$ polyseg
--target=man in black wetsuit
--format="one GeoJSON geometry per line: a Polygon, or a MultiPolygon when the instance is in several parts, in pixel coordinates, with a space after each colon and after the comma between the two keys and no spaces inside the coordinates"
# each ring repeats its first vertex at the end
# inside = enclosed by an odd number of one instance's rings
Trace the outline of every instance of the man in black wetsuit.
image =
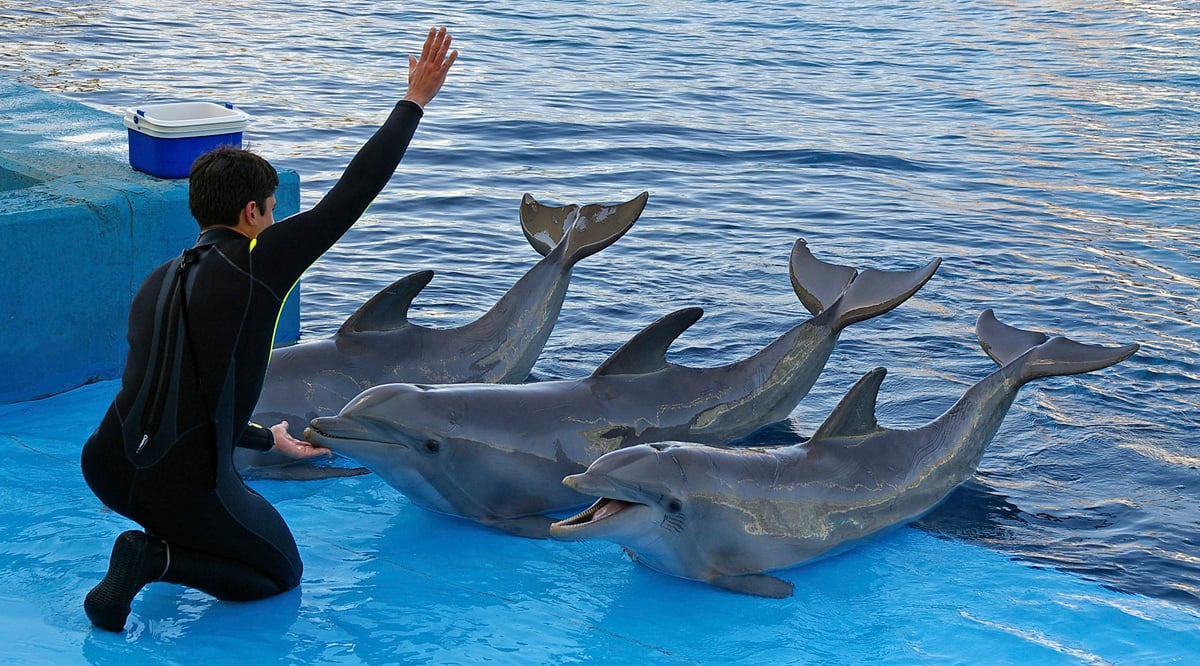
{"type": "Polygon", "coordinates": [[[84,608],[93,625],[112,631],[123,631],[132,600],[146,584],[159,580],[193,587],[225,601],[263,599],[297,587],[303,566],[294,540],[284,520],[267,501],[244,484],[232,461],[234,446],[276,450],[297,458],[330,453],[290,437],[283,423],[268,430],[248,423],[261,391],[281,304],[302,273],[349,229],[388,182],[410,142],[427,103],[437,95],[458,52],[450,50],[451,36],[443,29],[429,31],[419,59],[409,55],[408,90],[386,121],[351,161],[342,177],[315,207],[273,225],[277,173],[264,159],[246,151],[222,147],[200,157],[191,167],[189,205],[202,230],[195,248],[151,273],[133,300],[129,320],[129,353],[120,389],[98,428],[82,448],[82,471],[87,484],[104,504],[146,528],[120,534],[113,547],[106,576],[85,598],[84,608]]]}

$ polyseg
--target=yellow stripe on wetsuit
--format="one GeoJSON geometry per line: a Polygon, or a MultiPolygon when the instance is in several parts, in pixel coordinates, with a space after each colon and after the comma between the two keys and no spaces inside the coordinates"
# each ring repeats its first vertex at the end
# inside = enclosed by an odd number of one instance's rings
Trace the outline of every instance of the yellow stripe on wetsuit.
{"type": "MultiPolygon", "coordinates": [[[[271,351],[269,354],[268,363],[270,359],[270,354],[273,354],[274,344],[279,324],[281,320],[283,306],[287,301],[291,294],[299,283],[298,279],[287,292],[281,302],[279,310],[277,313],[275,325],[272,332],[272,338],[271,351]]],[[[251,238],[248,251],[251,252],[255,249],[257,242],[257,238],[251,238]]]]}

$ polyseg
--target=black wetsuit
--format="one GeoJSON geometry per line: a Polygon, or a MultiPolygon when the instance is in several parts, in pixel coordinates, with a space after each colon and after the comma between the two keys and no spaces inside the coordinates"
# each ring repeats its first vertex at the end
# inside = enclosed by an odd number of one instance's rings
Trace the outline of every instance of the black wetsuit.
{"type": "Polygon", "coordinates": [[[422,113],[418,104],[400,101],[385,123],[354,157],[340,180],[315,207],[264,229],[254,241],[230,228],[212,228],[201,235],[194,263],[189,268],[185,319],[190,336],[173,382],[173,446],[154,464],[138,467],[127,453],[130,428],[122,428],[127,416],[140,410],[139,396],[158,345],[152,344],[163,285],[175,275],[171,261],[152,272],[137,293],[131,307],[128,332],[129,352],[120,390],[82,452],[82,472],[90,488],[105,505],[136,522],[171,546],[169,580],[197,588],[224,599],[256,599],[291,589],[300,583],[302,564],[293,536],[281,516],[266,500],[245,485],[231,461],[235,445],[270,448],[269,432],[247,426],[262,387],[282,302],[303,272],[349,229],[387,183],[408,146],[422,113]]]}

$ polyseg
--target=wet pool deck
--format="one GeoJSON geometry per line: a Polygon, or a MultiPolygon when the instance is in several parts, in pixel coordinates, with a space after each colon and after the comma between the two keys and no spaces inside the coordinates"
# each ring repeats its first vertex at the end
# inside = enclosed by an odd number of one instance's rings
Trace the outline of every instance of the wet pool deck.
{"type": "Polygon", "coordinates": [[[218,602],[198,592],[171,585],[152,585],[137,598],[125,634],[92,630],[80,606],[85,593],[103,576],[112,539],[133,524],[103,508],[79,475],[78,450],[116,390],[116,382],[101,382],[43,400],[0,406],[0,438],[5,464],[0,471],[0,638],[12,663],[226,663],[235,656],[250,663],[285,661],[291,663],[792,663],[1187,663],[1200,654],[1200,617],[1193,609],[1114,591],[1068,574],[1035,568],[990,550],[934,537],[918,529],[904,528],[839,556],[780,574],[796,585],[796,596],[782,601],[750,598],[656,573],[629,561],[617,546],[606,542],[565,543],[519,539],[419,509],[373,475],[312,482],[254,480],[251,485],[276,505],[294,531],[307,568],[300,589],[267,601],[244,604],[218,602]]]}

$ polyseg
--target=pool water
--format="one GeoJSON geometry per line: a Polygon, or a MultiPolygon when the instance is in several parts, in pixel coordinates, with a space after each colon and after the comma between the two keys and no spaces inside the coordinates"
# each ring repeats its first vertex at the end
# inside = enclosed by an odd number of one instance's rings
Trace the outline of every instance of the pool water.
{"type": "Polygon", "coordinates": [[[1188,663],[1200,656],[1200,433],[1200,244],[1196,232],[1200,170],[1200,14],[1185,0],[1136,3],[1070,1],[868,4],[716,1],[453,3],[192,2],[169,10],[134,2],[0,2],[0,73],[113,112],[115,133],[125,106],[183,99],[231,101],[252,115],[245,142],[277,164],[302,174],[302,206],[314,204],[403,91],[407,62],[429,24],[448,24],[462,55],[391,184],[362,220],[304,279],[302,338],[327,337],[363,301],[400,276],[428,267],[438,273],[412,306],[415,322],[454,326],[479,317],[537,258],[520,233],[515,212],[524,191],[547,203],[619,201],[650,190],[646,211],[627,237],[577,266],[560,321],[534,371],[534,379],[584,377],[642,326],[679,307],[701,306],[707,314],[672,346],[670,360],[700,367],[746,358],[806,316],[787,279],[787,251],[802,236],[820,259],[865,268],[908,269],[940,255],[944,264],[927,286],[896,311],[847,329],[818,383],[789,419],[750,438],[765,445],[802,442],[863,372],[886,366],[878,419],[888,427],[912,427],[934,418],[993,367],[973,337],[974,318],[988,307],[1004,322],[1097,344],[1140,343],[1139,353],[1117,366],[1081,376],[1038,380],[1023,389],[975,476],[926,518],[833,558],[781,573],[798,591],[783,602],[739,596],[635,566],[614,544],[523,541],[419,509],[373,476],[313,482],[253,481],[291,523],[307,567],[300,590],[266,602],[227,605],[170,585],[153,586],[139,597],[126,634],[93,632],[82,613],[81,598],[103,573],[112,538],[132,524],[100,507],[78,475],[78,450],[117,388],[110,380],[41,401],[0,406],[0,475],[0,660],[40,663],[268,661],[350,663],[540,663],[582,661],[672,663],[962,663],[1188,663]]]}

